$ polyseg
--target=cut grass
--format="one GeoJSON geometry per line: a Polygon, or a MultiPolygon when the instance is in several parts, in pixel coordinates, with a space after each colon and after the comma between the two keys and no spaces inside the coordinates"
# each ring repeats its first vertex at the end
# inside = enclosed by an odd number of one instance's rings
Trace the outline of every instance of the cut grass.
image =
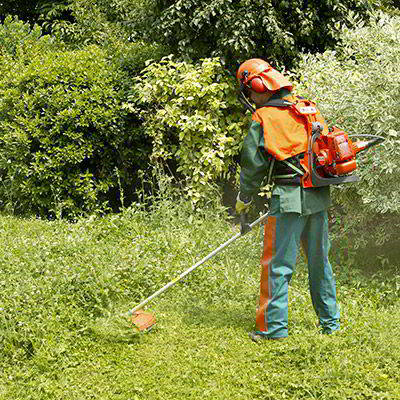
{"type": "Polygon", "coordinates": [[[361,269],[336,266],[342,328],[336,335],[326,336],[319,333],[308,292],[306,267],[300,262],[290,287],[289,337],[286,341],[255,344],[248,337],[248,332],[253,329],[259,284],[259,240],[257,231],[247,234],[147,306],[157,317],[157,326],[148,333],[135,333],[120,315],[206,255],[236,233],[227,222],[209,215],[197,216],[188,224],[189,209],[159,208],[150,215],[137,211],[98,220],[86,220],[73,224],[0,217],[2,253],[0,259],[2,274],[0,283],[0,400],[61,399],[65,400],[108,399],[263,399],[394,399],[400,397],[400,329],[398,270],[394,267],[386,270],[386,274],[377,269],[375,276],[364,276],[361,269]]]}

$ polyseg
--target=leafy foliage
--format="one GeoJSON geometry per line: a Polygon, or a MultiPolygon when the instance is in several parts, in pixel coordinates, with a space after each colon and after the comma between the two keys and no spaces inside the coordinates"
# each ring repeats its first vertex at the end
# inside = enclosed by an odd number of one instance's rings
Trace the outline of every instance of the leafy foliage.
{"type": "Polygon", "coordinates": [[[360,245],[372,236],[375,244],[384,242],[395,234],[399,221],[398,217],[400,209],[398,186],[400,176],[399,125],[400,112],[397,87],[400,83],[400,71],[399,67],[400,55],[399,37],[400,21],[399,17],[391,18],[379,13],[370,26],[364,26],[362,22],[355,20],[352,25],[357,29],[342,28],[343,43],[334,51],[328,51],[322,54],[305,56],[298,68],[301,83],[297,88],[303,93],[317,100],[322,110],[332,124],[339,126],[352,134],[372,134],[386,137],[384,144],[375,147],[364,154],[360,153],[359,166],[360,183],[345,186],[333,193],[350,223],[357,228],[357,240],[360,245]]]}
{"type": "Polygon", "coordinates": [[[94,45],[79,51],[60,51],[51,46],[49,37],[44,36],[38,39],[41,31],[37,28],[28,32],[26,25],[8,18],[0,30],[0,38],[5,44],[6,53],[0,60],[3,73],[0,79],[0,160],[1,180],[0,193],[4,206],[15,211],[46,213],[61,215],[85,211],[93,211],[101,206],[101,197],[116,183],[115,168],[119,166],[127,153],[124,148],[125,114],[121,106],[122,91],[119,87],[122,75],[107,60],[104,52],[94,45]]]}
{"type": "Polygon", "coordinates": [[[234,177],[235,172],[232,168],[234,161],[240,150],[244,130],[245,122],[238,106],[231,78],[217,59],[206,59],[197,64],[174,61],[172,57],[168,57],[157,63],[152,63],[143,70],[143,75],[137,78],[130,101],[126,106],[133,112],[139,113],[144,122],[145,133],[152,138],[153,148],[151,156],[154,162],[160,162],[168,166],[180,176],[187,179],[184,189],[194,203],[208,198],[210,187],[219,180],[234,177]]]}
{"type": "Polygon", "coordinates": [[[224,57],[231,66],[248,58],[257,57],[284,64],[289,67],[293,66],[293,62],[300,52],[307,50],[315,52],[334,46],[339,39],[339,26],[351,24],[347,16],[358,12],[366,21],[371,5],[368,0],[280,1],[276,0],[262,1],[235,1],[205,0],[201,1],[187,0],[179,0],[172,4],[167,3],[156,24],[159,39],[167,42],[174,53],[181,54],[195,59],[213,56],[224,57]]]}
{"type": "MultiPolygon", "coordinates": [[[[95,2],[84,0],[37,0],[31,3],[31,13],[37,17],[41,13],[41,22],[45,30],[57,35],[65,41],[78,46],[84,43],[108,45],[108,43],[118,37],[124,42],[145,42],[154,46],[155,42],[170,49],[163,54],[173,53],[196,59],[219,56],[225,58],[230,66],[234,67],[236,62],[256,56],[291,67],[294,63],[298,54],[304,50],[321,51],[334,46],[339,39],[339,28],[341,24],[351,25],[348,16],[354,13],[359,14],[364,20],[368,20],[368,10],[379,7],[397,7],[390,2],[381,0],[326,0],[322,1],[306,0],[287,1],[273,0],[266,1],[206,0],[198,2],[191,0],[168,1],[156,0],[147,1],[139,0],[99,0],[95,2]]],[[[18,15],[18,6],[4,6],[18,15]]]]}
{"type": "Polygon", "coordinates": [[[107,56],[115,65],[116,70],[122,69],[126,74],[137,75],[149,59],[160,60],[167,52],[163,44],[156,44],[151,35],[147,36],[138,30],[146,26],[148,15],[148,5],[141,0],[133,1],[121,0],[88,2],[84,0],[72,0],[48,4],[48,8],[42,7],[42,16],[41,25],[43,30],[54,36],[71,50],[80,49],[84,46],[95,44],[100,47],[106,52],[107,56]],[[69,18],[64,17],[67,13],[69,18]],[[130,27],[133,23],[135,28],[130,27]]]}
{"type": "MultiPolygon", "coordinates": [[[[17,18],[16,19],[10,16],[5,19],[4,23],[0,25],[0,46],[1,44],[0,62],[2,62],[2,57],[11,57],[15,60],[21,57],[21,62],[28,63],[31,56],[36,52],[42,53],[57,49],[57,46],[53,45],[49,36],[43,37],[41,28],[37,25],[35,25],[31,28],[29,24],[25,23],[17,18]]],[[[5,64],[3,68],[8,67],[5,64]]]]}
{"type": "Polygon", "coordinates": [[[385,12],[386,13],[394,15],[399,15],[400,11],[400,4],[399,0],[380,0],[377,5],[377,9],[379,9],[385,12]]]}

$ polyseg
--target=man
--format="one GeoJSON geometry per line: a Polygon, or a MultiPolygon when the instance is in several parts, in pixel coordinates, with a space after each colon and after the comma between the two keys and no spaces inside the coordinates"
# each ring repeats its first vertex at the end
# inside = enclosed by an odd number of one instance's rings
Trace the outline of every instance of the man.
{"type": "Polygon", "coordinates": [[[313,305],[323,333],[329,334],[339,329],[339,310],[336,300],[336,284],[328,257],[329,247],[327,210],[330,205],[330,193],[329,186],[317,187],[309,187],[305,183],[309,172],[304,162],[309,136],[307,120],[311,114],[325,132],[327,128],[321,115],[312,103],[292,95],[293,86],[284,76],[262,59],[250,59],[241,65],[237,73],[237,78],[241,87],[242,98],[252,101],[257,106],[252,115],[252,122],[247,136],[244,141],[241,158],[240,190],[236,203],[236,213],[247,212],[253,196],[257,194],[264,183],[273,184],[272,195],[269,204],[270,212],[264,228],[264,246],[261,261],[261,279],[259,304],[256,315],[256,330],[249,334],[253,341],[259,341],[263,339],[282,339],[288,337],[288,287],[296,262],[297,249],[301,243],[307,257],[309,277],[309,287],[313,305]],[[292,104],[299,104],[304,115],[295,111],[292,104]]]}

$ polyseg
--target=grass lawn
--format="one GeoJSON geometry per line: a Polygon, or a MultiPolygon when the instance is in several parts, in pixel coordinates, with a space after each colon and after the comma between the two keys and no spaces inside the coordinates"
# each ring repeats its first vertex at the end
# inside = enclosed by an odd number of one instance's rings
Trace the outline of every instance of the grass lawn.
{"type": "Polygon", "coordinates": [[[148,308],[157,316],[157,326],[148,333],[133,333],[125,319],[117,320],[115,316],[128,310],[234,235],[238,228],[212,214],[196,215],[187,209],[166,204],[149,214],[136,210],[100,219],[89,218],[73,224],[0,216],[0,400],[55,399],[71,400],[102,399],[257,399],[264,400],[287,399],[400,399],[400,309],[399,305],[400,273],[396,266],[377,267],[374,273],[363,273],[362,266],[335,265],[343,328],[336,335],[324,336],[319,333],[308,292],[306,269],[301,259],[290,286],[289,337],[286,341],[270,341],[260,344],[252,343],[247,334],[253,329],[259,284],[259,234],[257,229],[236,241],[172,288],[151,302],[148,308]]]}

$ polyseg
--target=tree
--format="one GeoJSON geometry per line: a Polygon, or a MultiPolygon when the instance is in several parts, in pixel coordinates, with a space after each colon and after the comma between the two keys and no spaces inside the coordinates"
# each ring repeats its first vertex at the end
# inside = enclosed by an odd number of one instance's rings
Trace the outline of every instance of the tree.
{"type": "MultiPolygon", "coordinates": [[[[34,23],[38,22],[41,14],[49,12],[50,10],[65,4],[69,0],[2,0],[0,3],[0,21],[4,22],[6,15],[14,16],[18,16],[19,19],[29,23],[33,25],[34,23]]],[[[64,14],[64,18],[68,17],[64,14]]]]}
{"type": "Polygon", "coordinates": [[[358,13],[362,19],[367,20],[372,6],[370,0],[295,0],[291,1],[281,0],[200,0],[179,0],[175,2],[158,1],[158,6],[163,8],[151,29],[157,32],[156,39],[167,43],[175,54],[195,59],[213,56],[224,57],[230,65],[235,66],[236,62],[253,57],[264,58],[275,63],[282,63],[291,68],[301,51],[318,52],[334,46],[339,38],[339,26],[349,24],[348,15],[352,12],[358,13]]]}

